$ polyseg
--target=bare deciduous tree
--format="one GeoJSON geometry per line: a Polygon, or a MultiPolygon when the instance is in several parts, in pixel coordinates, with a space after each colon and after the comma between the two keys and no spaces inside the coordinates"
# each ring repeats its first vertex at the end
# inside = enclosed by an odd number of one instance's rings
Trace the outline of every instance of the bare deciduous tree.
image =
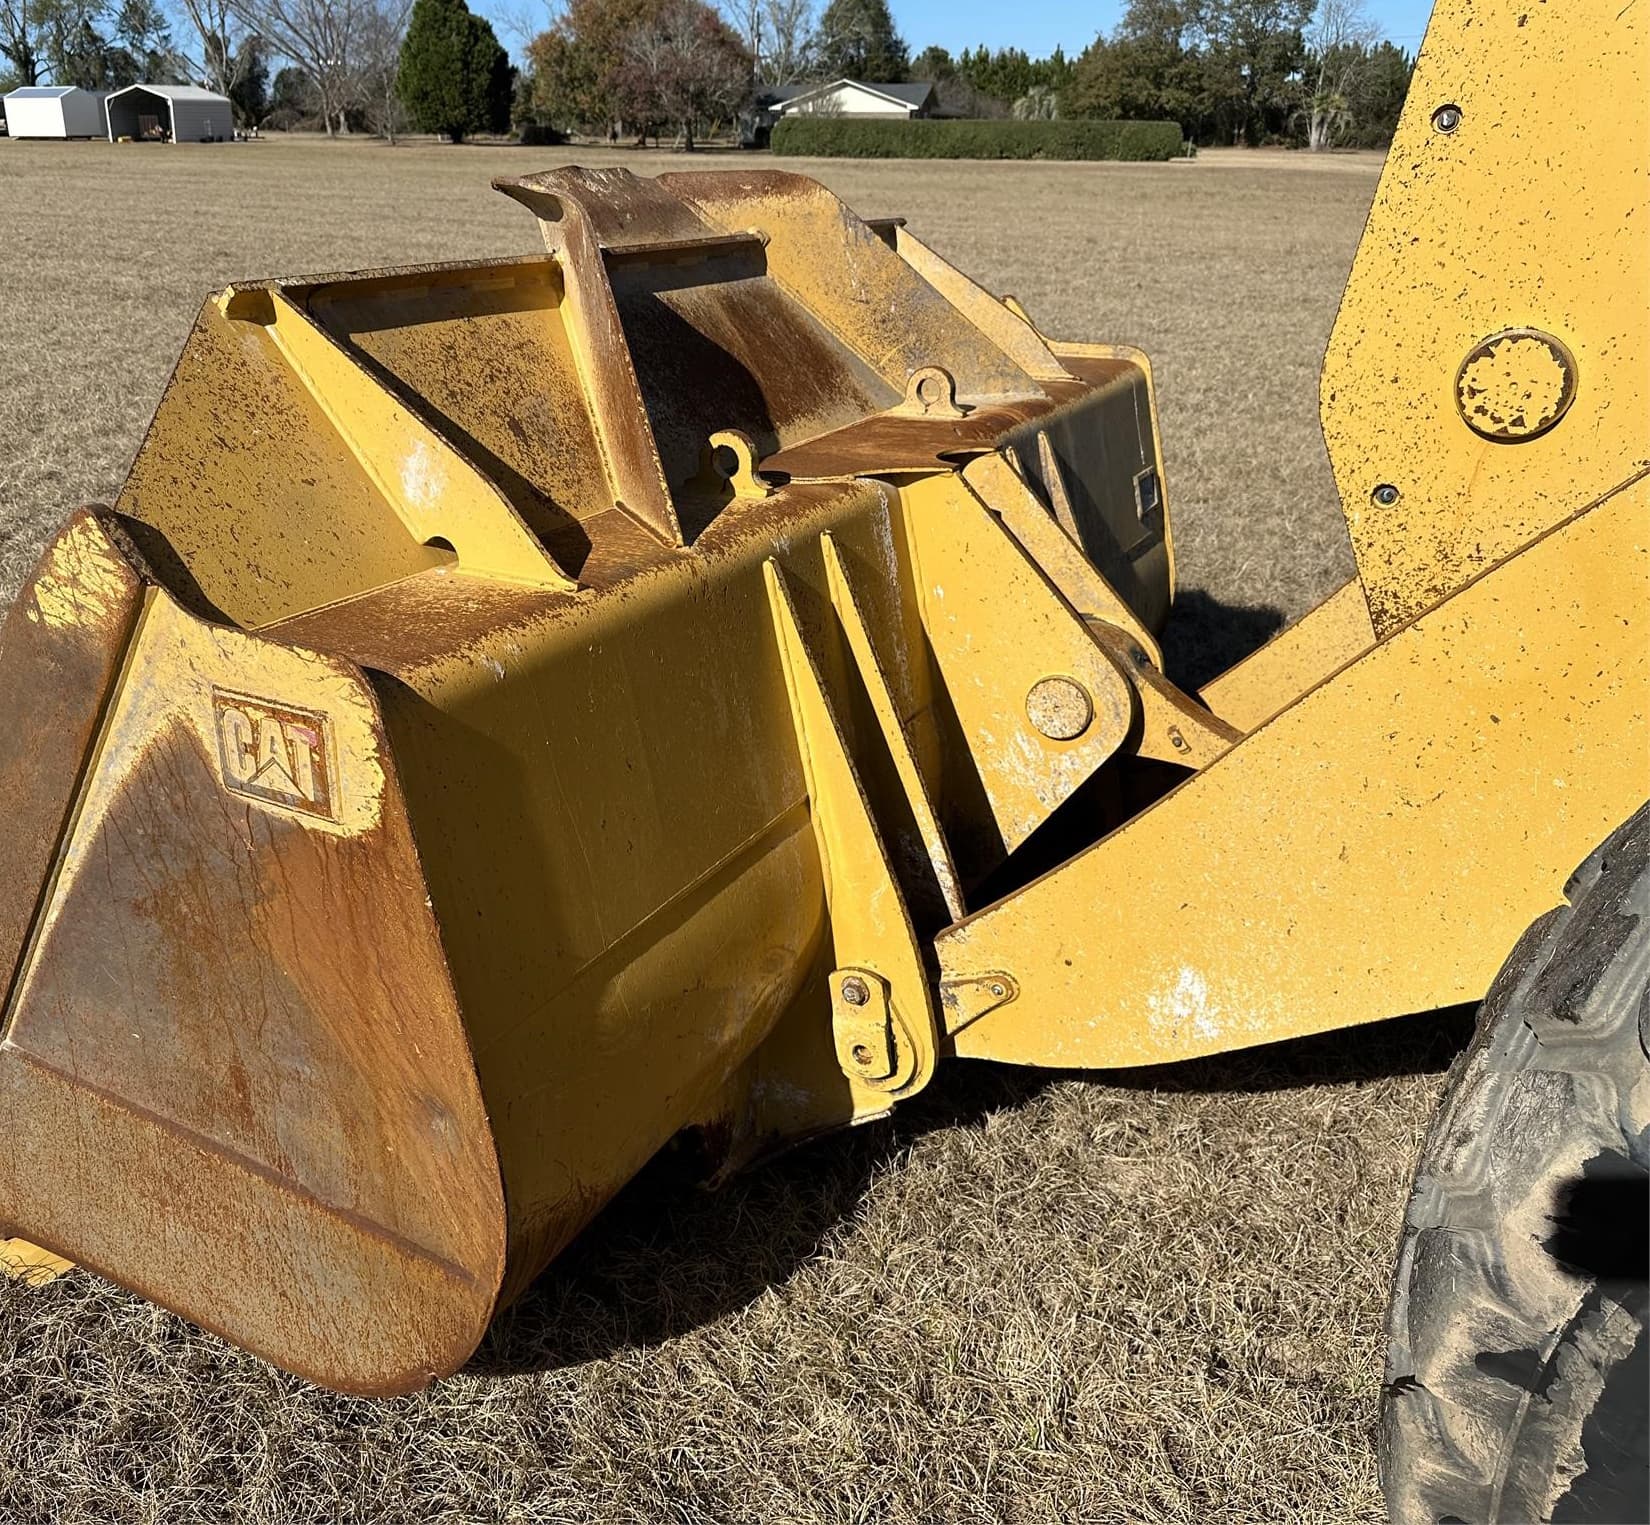
{"type": "Polygon", "coordinates": [[[640,123],[644,132],[665,122],[678,126],[682,148],[692,151],[700,125],[734,114],[749,94],[751,63],[741,41],[718,15],[699,0],[669,0],[655,15],[633,28],[625,39],[619,79],[620,102],[626,117],[640,123]]]}
{"type": "Polygon", "coordinates": [[[230,96],[242,80],[254,56],[252,49],[246,46],[251,37],[239,26],[239,18],[231,0],[179,0],[180,7],[198,41],[198,54],[190,59],[197,65],[204,83],[219,94],[230,96]]]}
{"type": "Polygon", "coordinates": [[[347,129],[346,111],[359,100],[364,35],[370,27],[371,0],[226,0],[234,14],[272,48],[302,69],[314,88],[328,137],[347,129]]]}
{"type": "Polygon", "coordinates": [[[1312,151],[1325,151],[1351,122],[1361,71],[1367,66],[1370,50],[1379,34],[1363,9],[1363,0],[1321,0],[1306,37],[1309,50],[1307,115],[1308,145],[1312,151]]]}
{"type": "Polygon", "coordinates": [[[741,38],[756,67],[759,78],[763,38],[764,0],[720,0],[718,8],[725,20],[741,38]]]}
{"type": "Polygon", "coordinates": [[[12,68],[20,85],[31,86],[39,83],[42,62],[38,35],[42,20],[38,0],[0,0],[0,54],[12,68]]]}
{"type": "Polygon", "coordinates": [[[411,0],[362,0],[362,14],[357,34],[358,38],[356,85],[359,102],[365,109],[370,125],[393,146],[406,125],[407,113],[398,94],[398,72],[401,49],[411,8],[411,0]]]}
{"type": "Polygon", "coordinates": [[[762,0],[762,51],[756,55],[758,77],[764,84],[779,85],[795,83],[805,76],[813,49],[815,26],[814,0],[762,0]]]}
{"type": "Polygon", "coordinates": [[[496,30],[513,44],[518,55],[526,56],[532,43],[555,26],[561,12],[561,6],[554,0],[525,0],[521,3],[495,7],[490,11],[496,30]]]}

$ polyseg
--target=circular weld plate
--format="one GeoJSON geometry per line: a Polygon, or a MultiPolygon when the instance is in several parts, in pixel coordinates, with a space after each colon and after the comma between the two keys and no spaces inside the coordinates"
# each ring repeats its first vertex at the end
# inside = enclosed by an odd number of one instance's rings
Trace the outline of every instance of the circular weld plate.
{"type": "Polygon", "coordinates": [[[1576,365],[1568,349],[1556,338],[1531,328],[1507,329],[1485,339],[1466,355],[1456,378],[1457,405],[1466,424],[1483,438],[1498,442],[1515,442],[1533,438],[1555,426],[1575,399],[1576,365]]]}

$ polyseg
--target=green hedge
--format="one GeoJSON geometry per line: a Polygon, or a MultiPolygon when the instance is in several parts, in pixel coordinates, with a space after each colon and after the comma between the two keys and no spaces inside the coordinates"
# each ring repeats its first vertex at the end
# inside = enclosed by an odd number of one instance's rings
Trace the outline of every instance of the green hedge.
{"type": "Polygon", "coordinates": [[[923,119],[904,121],[822,116],[785,116],[774,127],[770,145],[777,155],[870,158],[1091,160],[1160,161],[1179,157],[1184,150],[1179,123],[1158,121],[923,119]]]}

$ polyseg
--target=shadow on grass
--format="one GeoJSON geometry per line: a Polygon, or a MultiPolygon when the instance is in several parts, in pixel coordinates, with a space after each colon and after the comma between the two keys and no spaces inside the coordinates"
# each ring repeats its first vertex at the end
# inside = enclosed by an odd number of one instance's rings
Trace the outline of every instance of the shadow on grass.
{"type": "Polygon", "coordinates": [[[1181,688],[1193,693],[1265,644],[1285,626],[1284,613],[1272,606],[1239,606],[1222,603],[1203,589],[1187,589],[1177,594],[1172,615],[1165,628],[1161,640],[1166,675],[1181,688]]]}
{"type": "Polygon", "coordinates": [[[1023,1106],[1052,1084],[1076,1078],[1118,1087],[1181,1092],[1268,1092],[1331,1084],[1351,1084],[1443,1070],[1470,1039],[1476,1007],[1466,1006],[1179,1064],[1077,1075],[975,1061],[943,1064],[931,1085],[886,1121],[806,1143],[708,1192],[702,1187],[703,1164],[691,1145],[673,1145],[651,1163],[511,1309],[500,1315],[468,1369],[472,1374],[501,1376],[567,1367],[659,1343],[738,1311],[820,1253],[833,1230],[854,1214],[870,1183],[910,1142],[936,1129],[974,1125],[990,1114],[1023,1106]]]}

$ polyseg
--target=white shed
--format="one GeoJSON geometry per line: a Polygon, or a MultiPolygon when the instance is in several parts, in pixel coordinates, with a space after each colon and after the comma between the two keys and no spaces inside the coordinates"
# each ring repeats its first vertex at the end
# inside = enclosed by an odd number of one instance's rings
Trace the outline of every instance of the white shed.
{"type": "Polygon", "coordinates": [[[194,86],[136,84],[110,93],[103,103],[108,138],[113,142],[125,138],[142,141],[215,142],[233,138],[233,117],[231,103],[225,96],[194,86]]]}
{"type": "Polygon", "coordinates": [[[25,86],[10,91],[4,98],[8,134],[15,138],[72,138],[103,137],[105,124],[101,94],[81,88],[64,86],[25,86]]]}

